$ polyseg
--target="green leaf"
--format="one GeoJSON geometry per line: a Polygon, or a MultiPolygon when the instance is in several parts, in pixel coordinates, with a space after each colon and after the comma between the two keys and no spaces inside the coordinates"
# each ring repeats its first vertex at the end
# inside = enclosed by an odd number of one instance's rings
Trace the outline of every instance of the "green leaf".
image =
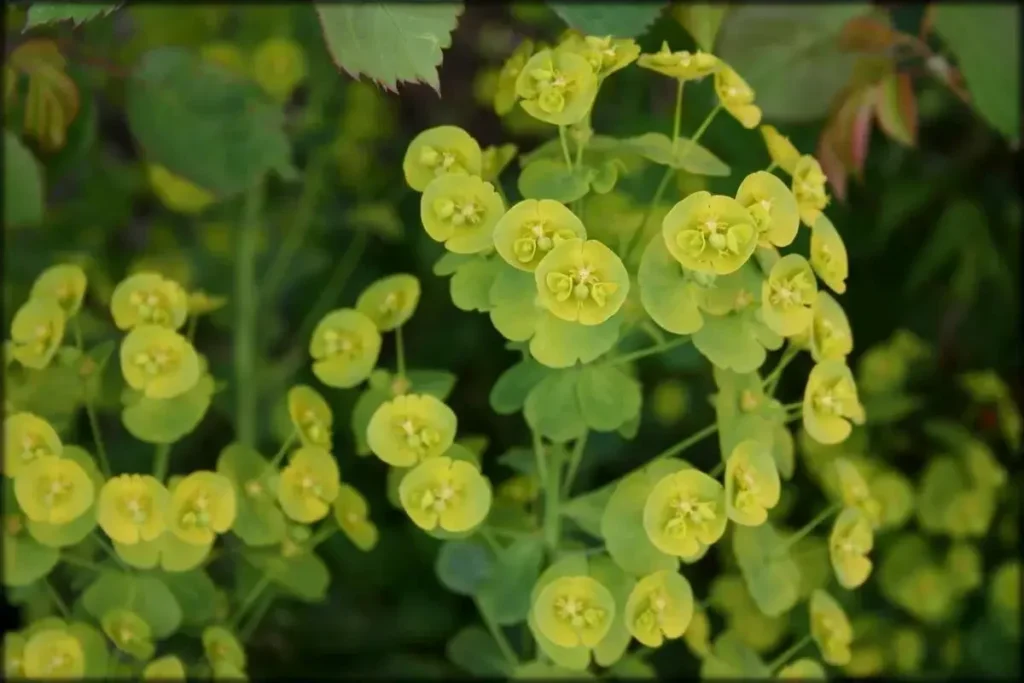
{"type": "Polygon", "coordinates": [[[512,673],[511,668],[493,637],[482,627],[473,625],[465,627],[449,640],[446,646],[446,655],[454,664],[473,676],[488,678],[506,678],[512,673]]]}
{"type": "Polygon", "coordinates": [[[258,86],[219,67],[205,62],[185,49],[174,47],[161,47],[146,53],[129,80],[126,97],[126,113],[132,134],[143,150],[148,161],[163,165],[169,170],[218,195],[231,196],[252,187],[272,169],[287,179],[295,173],[290,161],[291,147],[283,129],[284,117],[279,106],[270,102],[258,86]]]}
{"type": "Polygon", "coordinates": [[[424,82],[440,93],[440,85],[437,70],[443,59],[442,50],[451,46],[451,35],[463,10],[462,3],[410,3],[402,4],[376,2],[336,5],[317,4],[316,8],[328,49],[335,63],[355,78],[365,75],[396,92],[399,82],[424,82]]]}
{"type": "Polygon", "coordinates": [[[692,334],[703,326],[704,318],[698,305],[699,289],[696,284],[687,280],[681,266],[669,252],[660,231],[651,240],[643,253],[638,273],[641,302],[644,308],[658,326],[675,334],[692,334]]]}
{"type": "Polygon", "coordinates": [[[495,328],[509,341],[526,341],[533,336],[539,319],[544,311],[536,303],[537,290],[533,273],[519,270],[506,263],[501,259],[496,259],[498,270],[490,291],[490,319],[495,328]]]}
{"type": "Polygon", "coordinates": [[[575,522],[582,530],[596,538],[602,538],[601,522],[605,509],[615,490],[615,485],[609,485],[595,491],[573,498],[561,507],[561,514],[575,522]]]}
{"type": "Polygon", "coordinates": [[[428,394],[442,401],[448,397],[453,389],[457,379],[455,375],[449,372],[441,370],[410,370],[407,374],[413,393],[428,394]]]}
{"type": "Polygon", "coordinates": [[[330,572],[319,556],[312,552],[308,552],[285,558],[278,549],[248,552],[245,556],[248,561],[259,570],[267,573],[276,584],[293,596],[308,603],[316,603],[325,600],[330,582],[330,572]]]}
{"type": "Polygon", "coordinates": [[[112,676],[110,668],[110,656],[107,649],[107,642],[103,634],[97,629],[86,623],[76,621],[68,624],[68,632],[74,636],[81,646],[85,661],[84,679],[102,679],[107,677],[109,672],[112,676]]]}
{"type": "Polygon", "coordinates": [[[538,361],[547,367],[556,368],[567,368],[573,366],[578,362],[587,364],[612,349],[618,341],[620,328],[623,317],[621,311],[599,325],[590,326],[562,320],[543,309],[539,315],[534,335],[530,341],[530,353],[538,361]]]}
{"type": "Polygon", "coordinates": [[[274,495],[275,487],[271,480],[278,472],[269,468],[270,462],[256,451],[239,443],[231,443],[222,450],[217,460],[216,471],[231,480],[235,491],[237,509],[236,518],[231,530],[236,535],[248,546],[265,546],[281,543],[287,532],[286,521],[274,495]],[[253,495],[247,488],[253,483],[260,484],[260,493],[253,495]]]}
{"type": "Polygon", "coordinates": [[[711,653],[701,662],[700,675],[701,679],[720,678],[742,679],[769,678],[772,673],[755,651],[745,644],[736,632],[729,630],[724,632],[716,638],[711,648],[711,653]]]}
{"type": "Polygon", "coordinates": [[[26,532],[15,534],[3,533],[3,585],[14,587],[31,585],[49,574],[59,561],[60,552],[57,548],[45,546],[39,543],[26,532]]]}
{"type": "Polygon", "coordinates": [[[28,10],[27,19],[23,31],[41,25],[70,20],[77,26],[91,19],[107,15],[119,7],[119,3],[33,3],[28,10]]]}
{"type": "Polygon", "coordinates": [[[531,429],[539,435],[555,442],[565,442],[580,436],[586,427],[579,405],[577,389],[579,373],[574,369],[551,373],[534,386],[527,396],[524,406],[524,416],[531,429]]]}
{"type": "Polygon", "coordinates": [[[510,415],[522,410],[526,399],[531,390],[540,382],[552,372],[548,369],[530,358],[525,358],[520,362],[510,367],[498,378],[489,395],[489,404],[498,415],[510,415]]]}
{"type": "Polygon", "coordinates": [[[749,592],[761,612],[768,616],[780,616],[794,607],[801,597],[801,576],[799,567],[792,559],[785,545],[785,540],[772,526],[769,521],[756,527],[735,525],[733,531],[733,551],[749,592]]]}
{"type": "Polygon", "coordinates": [[[203,569],[195,569],[184,572],[162,572],[159,577],[168,587],[180,606],[183,614],[183,624],[189,626],[203,625],[214,621],[216,613],[216,585],[203,569]]]}
{"type": "Polygon", "coordinates": [[[766,357],[765,349],[759,342],[750,323],[739,313],[731,313],[724,316],[705,316],[703,326],[693,334],[692,339],[695,347],[711,362],[719,368],[732,370],[739,373],[753,372],[762,366],[766,357]]]}
{"type": "Polygon", "coordinates": [[[540,537],[518,539],[499,553],[494,564],[491,577],[481,589],[477,596],[482,606],[499,625],[513,625],[526,620],[531,604],[530,600],[532,588],[537,581],[542,569],[544,557],[544,548],[540,537]]]}
{"type": "Polygon", "coordinates": [[[595,169],[591,169],[590,176],[590,185],[592,190],[598,194],[607,194],[613,190],[618,180],[620,171],[621,163],[616,160],[612,159],[604,162],[595,169]]]}
{"type": "Polygon", "coordinates": [[[517,447],[513,447],[501,455],[497,461],[511,470],[519,474],[531,475],[536,473],[536,457],[532,448],[517,447]]]}
{"type": "Polygon", "coordinates": [[[490,579],[494,571],[494,559],[489,549],[475,540],[456,540],[443,543],[436,559],[435,570],[439,580],[447,589],[461,595],[472,596],[478,594],[490,579]]]}
{"type": "Polygon", "coordinates": [[[582,417],[590,428],[599,431],[614,431],[638,415],[641,407],[642,396],[640,384],[618,367],[604,364],[591,364],[583,367],[580,371],[577,386],[577,394],[582,417]]]}
{"type": "Polygon", "coordinates": [[[123,396],[125,406],[122,412],[122,421],[128,431],[136,438],[147,443],[160,444],[168,444],[176,442],[193,431],[203,419],[210,405],[214,391],[213,377],[205,374],[192,389],[171,399],[154,399],[146,397],[137,391],[126,389],[123,396]]]}
{"type": "Polygon", "coordinates": [[[133,611],[149,624],[155,639],[163,639],[173,634],[182,623],[182,610],[173,593],[161,579],[151,575],[141,575],[112,570],[106,570],[82,593],[82,603],[87,612],[99,621],[109,610],[121,608],[133,611]]]}
{"type": "Polygon", "coordinates": [[[353,408],[350,419],[350,424],[355,442],[355,451],[357,456],[367,456],[371,453],[367,440],[366,433],[369,422],[376,410],[385,402],[391,398],[390,390],[370,387],[361,393],[353,408]]]}
{"type": "Polygon", "coordinates": [[[724,177],[730,175],[732,169],[708,149],[688,138],[680,137],[673,148],[671,139],[662,133],[647,133],[639,136],[623,140],[624,144],[647,159],[655,163],[686,171],[695,175],[724,177]]]}
{"type": "Polygon", "coordinates": [[[726,4],[690,3],[677,6],[676,15],[682,25],[693,38],[699,48],[706,52],[713,52],[714,44],[722,21],[729,8],[726,4]]]}
{"type": "Polygon", "coordinates": [[[608,552],[614,561],[625,571],[637,577],[663,570],[675,571],[679,564],[678,559],[660,551],[649,540],[643,526],[643,512],[647,497],[656,482],[652,482],[645,471],[631,473],[617,485],[606,506],[601,521],[601,534],[605,541],[608,552]]]}
{"type": "Polygon", "coordinates": [[[933,279],[944,266],[962,261],[965,251],[963,247],[980,233],[987,231],[987,223],[981,208],[975,203],[965,199],[952,202],[946,206],[931,236],[916,254],[909,268],[905,283],[907,293],[913,293],[933,279]]]}
{"type": "Polygon", "coordinates": [[[934,8],[934,25],[937,33],[955,55],[974,105],[986,121],[1015,144],[1019,141],[1021,121],[1020,104],[1020,8],[1011,4],[956,5],[958,4],[937,4],[934,8]]]}
{"type": "Polygon", "coordinates": [[[9,130],[4,130],[4,137],[4,222],[5,227],[17,227],[35,225],[42,221],[44,208],[44,186],[42,167],[29,149],[24,146],[19,138],[9,130]]]}
{"type": "Polygon", "coordinates": [[[619,38],[632,38],[645,33],[650,25],[658,18],[664,8],[664,4],[623,2],[593,3],[577,2],[571,3],[557,2],[548,2],[549,6],[572,28],[588,35],[603,36],[610,35],[619,38]]]}
{"type": "Polygon", "coordinates": [[[437,260],[433,266],[432,271],[435,275],[442,276],[448,276],[454,274],[463,263],[473,260],[479,257],[475,254],[459,254],[452,252],[445,251],[445,253],[437,260]]]}
{"type": "Polygon", "coordinates": [[[617,618],[613,620],[610,630],[594,649],[594,658],[597,664],[603,667],[609,667],[616,663],[625,653],[632,638],[623,616],[626,612],[626,604],[632,590],[636,583],[635,579],[627,574],[607,556],[599,556],[590,562],[590,575],[608,589],[614,598],[617,618]]]}
{"type": "Polygon", "coordinates": [[[570,171],[563,160],[559,161],[541,158],[526,164],[519,175],[517,185],[521,195],[527,199],[552,199],[566,204],[584,197],[589,191],[591,181],[596,173],[591,167],[570,171]]]}
{"type": "Polygon", "coordinates": [[[499,271],[497,263],[498,259],[492,255],[491,257],[479,257],[459,265],[450,281],[450,292],[452,300],[456,307],[464,311],[476,311],[487,312],[491,308],[490,295],[491,288],[499,271]]]}

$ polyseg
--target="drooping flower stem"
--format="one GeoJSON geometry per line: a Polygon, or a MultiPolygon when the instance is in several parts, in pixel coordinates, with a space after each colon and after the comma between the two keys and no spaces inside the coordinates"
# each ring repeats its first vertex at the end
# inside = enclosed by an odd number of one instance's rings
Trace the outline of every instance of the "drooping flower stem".
{"type": "MultiPolygon", "coordinates": [[[[110,478],[112,473],[102,436],[94,404],[94,397],[93,392],[94,384],[97,380],[98,373],[91,373],[86,380],[86,392],[84,405],[95,445],[97,458],[101,472],[105,478],[110,478]]],[[[84,355],[84,343],[80,316],[75,316],[73,328],[77,347],[84,355]]]]}
{"type": "Polygon", "coordinates": [[[271,585],[272,578],[268,573],[264,573],[245,597],[228,626],[229,630],[236,631],[240,625],[246,613],[253,605],[264,591],[271,585]]]}
{"type": "Polygon", "coordinates": [[[518,667],[520,663],[513,648],[512,648],[501,627],[494,619],[485,605],[478,599],[474,600],[482,619],[498,646],[504,658],[513,668],[518,667]]]}
{"type": "Polygon", "coordinates": [[[154,457],[153,475],[158,481],[163,482],[166,477],[169,466],[169,457],[171,444],[158,444],[154,457]]]}
{"type": "Polygon", "coordinates": [[[261,178],[246,194],[236,244],[235,271],[235,293],[236,321],[234,333],[234,367],[237,439],[243,446],[254,447],[256,442],[258,397],[256,390],[256,362],[258,322],[258,296],[256,282],[256,248],[262,210],[265,198],[265,179],[261,178]]]}
{"type": "Polygon", "coordinates": [[[588,432],[586,429],[576,441],[571,455],[567,473],[562,486],[562,496],[568,497],[578,469],[581,463],[587,440],[588,432]]]}
{"type": "Polygon", "coordinates": [[[573,166],[569,150],[567,137],[566,126],[559,126],[559,137],[564,158],[567,168],[570,172],[573,170],[573,166]]]}
{"type": "Polygon", "coordinates": [[[768,669],[775,673],[780,668],[789,662],[799,651],[812,642],[812,638],[810,634],[806,635],[789,648],[782,653],[768,664],[768,669]]]}
{"type": "Polygon", "coordinates": [[[779,381],[786,366],[798,355],[799,349],[793,345],[789,344],[778,362],[769,375],[763,381],[764,392],[770,396],[773,396],[779,381]]]}
{"type": "Polygon", "coordinates": [[[399,379],[404,380],[406,376],[406,365],[402,327],[400,326],[395,329],[397,364],[397,374],[399,379]]]}
{"type": "Polygon", "coordinates": [[[839,512],[842,507],[841,503],[837,502],[830,505],[818,515],[803,527],[791,535],[780,547],[780,552],[788,551],[811,532],[834,515],[839,512]]]}

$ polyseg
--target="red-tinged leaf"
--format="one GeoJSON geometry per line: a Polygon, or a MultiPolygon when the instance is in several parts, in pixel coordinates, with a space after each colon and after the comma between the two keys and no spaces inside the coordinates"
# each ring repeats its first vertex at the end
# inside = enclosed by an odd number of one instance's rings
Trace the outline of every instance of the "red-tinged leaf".
{"type": "Polygon", "coordinates": [[[871,126],[874,108],[873,98],[867,92],[867,96],[861,97],[859,106],[855,110],[850,134],[851,156],[854,170],[858,179],[862,179],[864,166],[868,152],[870,142],[871,126]]]}
{"type": "Polygon", "coordinates": [[[881,53],[887,52],[905,40],[906,36],[891,26],[888,13],[871,16],[865,16],[852,18],[844,25],[839,38],[840,44],[843,49],[850,52],[881,53]]]}
{"type": "Polygon", "coordinates": [[[820,137],[816,156],[834,190],[833,194],[838,200],[846,202],[846,195],[848,174],[846,168],[836,154],[834,150],[834,143],[831,129],[826,128],[820,137]]]}
{"type": "Polygon", "coordinates": [[[888,137],[906,146],[912,147],[916,144],[917,128],[917,103],[910,75],[892,73],[875,88],[875,110],[879,125],[888,137]]]}

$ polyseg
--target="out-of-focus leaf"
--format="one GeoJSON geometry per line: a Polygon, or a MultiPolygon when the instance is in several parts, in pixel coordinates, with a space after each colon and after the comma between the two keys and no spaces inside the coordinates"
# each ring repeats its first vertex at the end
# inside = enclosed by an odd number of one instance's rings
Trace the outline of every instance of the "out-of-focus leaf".
{"type": "Polygon", "coordinates": [[[77,26],[91,19],[107,15],[119,7],[119,3],[33,3],[29,8],[24,31],[36,26],[64,21],[70,21],[77,26]]]}
{"type": "Polygon", "coordinates": [[[44,207],[43,174],[39,163],[34,156],[10,130],[4,130],[4,227],[18,227],[38,224],[42,220],[44,207]]]}
{"type": "Polygon", "coordinates": [[[631,38],[643,34],[658,17],[665,6],[656,2],[644,3],[632,2],[574,3],[548,2],[549,6],[572,28],[589,35],[603,36],[610,35],[619,38],[631,38]]]}
{"type": "Polygon", "coordinates": [[[712,52],[718,32],[725,15],[729,8],[725,3],[720,4],[700,3],[687,3],[674,6],[673,14],[676,18],[692,37],[700,49],[707,52],[712,52]]]}
{"type": "Polygon", "coordinates": [[[875,89],[876,102],[875,111],[878,122],[883,131],[892,139],[904,145],[913,147],[916,143],[918,122],[917,115],[917,103],[910,76],[906,74],[890,73],[875,89]]]}

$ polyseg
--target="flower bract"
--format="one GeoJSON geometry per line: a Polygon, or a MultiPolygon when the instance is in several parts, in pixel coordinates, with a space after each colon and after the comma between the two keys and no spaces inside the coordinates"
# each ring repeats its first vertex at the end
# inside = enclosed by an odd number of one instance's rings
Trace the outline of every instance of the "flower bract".
{"type": "Polygon", "coordinates": [[[99,492],[97,514],[99,525],[112,540],[123,545],[133,545],[142,541],[152,541],[160,537],[166,527],[165,517],[170,501],[170,494],[160,481],[150,475],[124,474],[108,480],[99,492]]]}
{"type": "Polygon", "coordinates": [[[675,205],[664,218],[662,225],[662,233],[667,249],[684,267],[701,273],[724,275],[738,270],[750,257],[757,245],[758,235],[753,216],[734,198],[699,191],[692,194],[675,205]]]}
{"type": "Polygon", "coordinates": [[[864,410],[859,400],[856,386],[851,372],[844,362],[839,360],[828,360],[815,365],[808,378],[803,400],[803,425],[808,434],[815,440],[826,445],[839,443],[845,440],[852,430],[851,421],[860,424],[865,420],[864,410]]]}
{"type": "Polygon", "coordinates": [[[482,151],[476,140],[461,128],[446,125],[427,129],[416,136],[409,145],[403,161],[403,170],[406,181],[414,191],[423,192],[433,179],[449,173],[461,173],[471,175],[480,175],[482,168],[482,151]]]}
{"type": "Polygon", "coordinates": [[[764,322],[775,332],[783,336],[793,336],[803,333],[811,326],[813,319],[812,308],[818,293],[816,280],[810,265],[804,257],[798,254],[789,254],[781,258],[775,263],[762,286],[762,309],[764,322]]]}
{"type": "Polygon", "coordinates": [[[32,413],[20,412],[5,417],[4,424],[3,474],[11,479],[15,478],[27,464],[39,458],[49,456],[60,456],[63,450],[63,444],[57,432],[49,422],[32,413]]]}
{"type": "Polygon", "coordinates": [[[188,295],[179,283],[152,272],[141,272],[130,276],[116,286],[111,297],[111,313],[118,328],[124,330],[143,325],[157,325],[175,330],[181,328],[188,316],[188,295]]]}
{"type": "Polygon", "coordinates": [[[675,571],[662,570],[644,577],[634,587],[627,600],[624,617],[630,633],[645,646],[658,648],[666,639],[675,639],[683,636],[691,622],[694,612],[694,599],[692,589],[686,578],[675,571]]]}
{"type": "Polygon", "coordinates": [[[529,272],[535,271],[541,260],[554,248],[567,240],[577,238],[586,239],[586,230],[581,220],[564,204],[550,199],[526,199],[514,205],[503,215],[494,228],[493,241],[498,254],[508,263],[517,269],[529,272]]]}
{"type": "Polygon", "coordinates": [[[190,390],[199,382],[201,370],[199,357],[191,343],[183,336],[167,328],[156,325],[145,325],[132,329],[123,339],[120,350],[120,362],[123,376],[130,387],[143,393],[147,398],[158,399],[174,398],[190,390]]]}
{"type": "Polygon", "coordinates": [[[516,93],[521,99],[520,103],[524,110],[536,119],[554,125],[565,126],[580,122],[590,110],[597,95],[597,79],[589,62],[581,56],[567,51],[554,51],[547,49],[534,54],[523,67],[516,80],[516,93]]]}
{"type": "Polygon", "coordinates": [[[463,532],[474,528],[482,522],[490,509],[492,498],[490,483],[472,463],[443,456],[438,456],[423,461],[404,476],[399,487],[399,498],[405,511],[417,526],[428,531],[438,528],[450,532],[463,532]]]}
{"type": "Polygon", "coordinates": [[[759,441],[747,438],[736,445],[726,462],[725,475],[725,489],[726,511],[730,519],[739,524],[747,526],[757,526],[767,521],[768,510],[774,507],[779,501],[781,486],[778,470],[769,448],[759,441]]]}
{"type": "Polygon", "coordinates": [[[230,480],[218,473],[200,470],[190,474],[180,481],[172,490],[167,519],[168,528],[173,534],[186,543],[194,545],[206,545],[212,543],[216,535],[225,532],[231,528],[236,516],[236,503],[235,492],[230,480]]]}
{"type": "Polygon", "coordinates": [[[818,161],[812,155],[802,155],[793,167],[792,176],[792,191],[798,203],[801,219],[807,226],[812,228],[829,201],[825,186],[827,179],[818,161]]]}
{"type": "Polygon", "coordinates": [[[367,429],[367,442],[372,452],[383,461],[395,467],[409,467],[425,459],[441,455],[453,444],[457,426],[457,418],[449,407],[433,396],[426,394],[408,394],[399,396],[380,405],[370,419],[367,429]]]}
{"type": "Polygon", "coordinates": [[[853,630],[846,614],[838,602],[823,590],[818,589],[812,593],[809,604],[811,635],[826,662],[836,666],[846,665],[851,659],[850,645],[853,639],[853,630]]]}
{"type": "Polygon", "coordinates": [[[695,469],[689,468],[664,477],[654,486],[645,503],[643,515],[644,530],[653,544],[664,553],[685,558],[696,556],[706,547],[716,542],[724,533],[728,519],[726,515],[725,492],[721,484],[706,474],[695,469]]]}
{"type": "Polygon", "coordinates": [[[673,52],[669,47],[667,42],[663,42],[659,52],[640,55],[637,62],[638,66],[655,71],[666,76],[682,80],[699,80],[717,71],[723,65],[718,58],[711,54],[700,51],[693,53],[686,51],[673,52]]]}
{"type": "Polygon", "coordinates": [[[51,298],[57,301],[68,318],[73,317],[80,310],[87,286],[87,278],[81,267],[73,264],[63,264],[48,268],[37,277],[30,291],[29,299],[51,298]]]}
{"type": "Polygon", "coordinates": [[[48,366],[56,353],[64,337],[66,324],[65,314],[59,303],[54,298],[29,299],[18,309],[11,322],[10,332],[12,344],[11,355],[27,368],[42,369],[48,366]]]}
{"type": "Polygon", "coordinates": [[[840,585],[849,590],[864,584],[870,574],[873,566],[868,556],[873,547],[873,532],[871,522],[858,508],[845,508],[835,520],[829,539],[829,556],[833,570],[840,585]]]}
{"type": "Polygon", "coordinates": [[[371,550],[376,546],[379,536],[377,528],[368,517],[369,510],[366,500],[359,491],[348,485],[342,484],[333,504],[333,511],[335,520],[342,531],[356,547],[365,552],[371,550]]]}
{"type": "Polygon", "coordinates": [[[330,505],[338,495],[340,483],[340,472],[334,457],[326,449],[315,446],[303,446],[293,453],[287,466],[282,470],[278,487],[278,499],[284,512],[289,518],[302,523],[311,523],[319,520],[326,516],[330,509],[330,505]]]}
{"type": "Polygon", "coordinates": [[[469,254],[480,252],[492,246],[494,228],[505,211],[504,203],[492,184],[475,175],[460,173],[450,173],[434,179],[425,188],[421,197],[420,208],[421,221],[427,234],[435,241],[444,243],[446,249],[454,253],[469,254]]]}
{"type": "Polygon", "coordinates": [[[755,94],[745,80],[731,68],[723,64],[715,72],[714,76],[716,93],[722,106],[746,128],[753,129],[760,123],[762,115],[761,109],[754,104],[755,94]]]}
{"type": "Polygon", "coordinates": [[[810,253],[810,261],[819,278],[835,292],[840,295],[846,291],[846,280],[849,268],[847,251],[844,243],[838,232],[828,218],[822,214],[816,220],[812,227],[810,253]]]}
{"type": "Polygon", "coordinates": [[[290,420],[302,443],[309,445],[322,447],[330,450],[332,441],[332,431],[333,415],[330,407],[322,396],[314,389],[306,385],[297,385],[290,389],[287,396],[287,404],[290,420]]]}
{"type": "Polygon", "coordinates": [[[629,276],[620,258],[607,247],[598,241],[575,238],[564,241],[548,253],[536,267],[535,276],[540,303],[559,319],[591,326],[605,322],[621,308],[629,291],[629,276]]]}
{"type": "Polygon", "coordinates": [[[740,185],[736,194],[736,200],[747,209],[757,228],[760,243],[780,247],[787,246],[793,242],[799,229],[800,221],[799,209],[795,198],[789,188],[776,176],[763,171],[758,171],[747,176],[740,185]]]}
{"type": "Polygon", "coordinates": [[[335,388],[351,388],[366,379],[376,365],[382,341],[376,324],[365,314],[353,309],[337,309],[324,316],[315,329],[309,345],[310,354],[314,361],[313,372],[322,383],[335,388]]]}
{"type": "Polygon", "coordinates": [[[420,282],[415,276],[404,273],[397,273],[377,280],[363,290],[357,300],[356,309],[372,320],[381,332],[391,331],[405,324],[416,310],[421,294],[420,282]]]}
{"type": "Polygon", "coordinates": [[[95,497],[95,486],[83,467],[71,459],[47,455],[35,458],[22,466],[14,482],[14,490],[17,501],[21,509],[30,520],[58,525],[67,523],[79,517],[91,506],[95,497]]]}
{"type": "Polygon", "coordinates": [[[537,595],[532,607],[532,612],[537,627],[541,634],[560,647],[572,648],[581,645],[592,648],[598,645],[608,632],[615,616],[615,602],[610,590],[590,576],[564,576],[555,579],[546,585],[537,595]]]}

